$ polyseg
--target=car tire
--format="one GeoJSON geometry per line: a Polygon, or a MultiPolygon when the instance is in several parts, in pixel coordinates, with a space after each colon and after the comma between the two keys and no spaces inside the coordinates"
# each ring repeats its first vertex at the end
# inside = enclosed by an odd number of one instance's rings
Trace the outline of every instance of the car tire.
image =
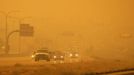
{"type": "Polygon", "coordinates": [[[50,59],[47,59],[47,61],[50,61],[50,59]]]}
{"type": "Polygon", "coordinates": [[[39,58],[35,58],[36,63],[38,60],[39,62],[39,58]]]}

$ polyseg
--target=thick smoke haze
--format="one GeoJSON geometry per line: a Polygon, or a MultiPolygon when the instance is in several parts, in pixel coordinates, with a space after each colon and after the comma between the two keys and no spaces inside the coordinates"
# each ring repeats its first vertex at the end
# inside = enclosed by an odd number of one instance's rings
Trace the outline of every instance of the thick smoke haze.
{"type": "MultiPolygon", "coordinates": [[[[67,50],[71,48],[72,48],[79,51],[83,54],[85,55],[94,56],[114,58],[133,58],[134,56],[134,46],[133,48],[134,42],[134,4],[133,6],[134,2],[133,0],[0,0],[0,11],[6,12],[13,11],[18,11],[20,12],[12,13],[9,15],[13,17],[8,18],[8,32],[19,28],[19,24],[18,20],[13,18],[14,17],[21,18],[30,16],[31,18],[23,20],[23,23],[28,23],[34,26],[35,32],[34,37],[27,37],[29,38],[23,37],[21,39],[21,52],[27,53],[32,51],[41,47],[48,47],[52,50],[67,50]]],[[[18,52],[18,48],[19,34],[15,33],[11,38],[10,41],[11,48],[11,52],[18,52]]],[[[5,36],[4,32],[5,26],[5,19],[4,15],[0,13],[0,39],[4,40],[5,36]]]]}

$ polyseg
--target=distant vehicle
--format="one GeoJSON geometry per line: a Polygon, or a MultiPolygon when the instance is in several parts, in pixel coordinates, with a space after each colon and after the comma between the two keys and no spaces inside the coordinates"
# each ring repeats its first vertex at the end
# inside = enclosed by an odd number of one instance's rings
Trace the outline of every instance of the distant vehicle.
{"type": "Polygon", "coordinates": [[[50,57],[48,49],[42,49],[38,50],[32,54],[32,58],[36,61],[44,60],[49,61],[50,61],[50,57]]]}
{"type": "Polygon", "coordinates": [[[70,58],[78,58],[79,57],[79,53],[77,52],[67,52],[66,56],[70,58]]]}
{"type": "Polygon", "coordinates": [[[60,60],[64,61],[64,58],[65,54],[63,52],[59,51],[53,51],[55,52],[50,52],[50,57],[51,59],[57,61],[55,60],[60,60]]]}

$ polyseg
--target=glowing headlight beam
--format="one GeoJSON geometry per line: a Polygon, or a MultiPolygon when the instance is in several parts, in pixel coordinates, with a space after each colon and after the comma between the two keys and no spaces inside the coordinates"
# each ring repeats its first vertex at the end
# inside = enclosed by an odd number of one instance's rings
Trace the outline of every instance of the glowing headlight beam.
{"type": "Polygon", "coordinates": [[[63,58],[63,56],[59,56],[62,58],[63,58]]]}
{"type": "Polygon", "coordinates": [[[33,55],[30,57],[34,58],[36,56],[33,55]]]}
{"type": "Polygon", "coordinates": [[[70,57],[74,56],[72,55],[74,54],[70,54],[70,57]]]}
{"type": "Polygon", "coordinates": [[[80,55],[76,54],[74,55],[78,57],[80,55]]]}
{"type": "Polygon", "coordinates": [[[57,58],[55,55],[54,58],[57,58]]]}

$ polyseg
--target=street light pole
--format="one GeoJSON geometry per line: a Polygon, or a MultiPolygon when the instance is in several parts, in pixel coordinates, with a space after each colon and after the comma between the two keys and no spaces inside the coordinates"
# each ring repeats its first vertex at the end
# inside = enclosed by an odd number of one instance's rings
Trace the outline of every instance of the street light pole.
{"type": "Polygon", "coordinates": [[[8,20],[9,14],[14,13],[12,12],[16,12],[17,11],[6,12],[8,13],[1,11],[0,12],[1,13],[5,15],[5,54],[8,54],[9,52],[8,37],[8,20]]]}
{"type": "Polygon", "coordinates": [[[6,46],[5,49],[6,47],[5,52],[7,55],[9,53],[9,49],[8,40],[8,36],[7,38],[8,34],[8,14],[7,12],[6,16],[5,29],[5,36],[6,38],[5,43],[6,41],[5,45],[6,46]]]}
{"type": "MultiPolygon", "coordinates": [[[[15,19],[19,20],[19,25],[23,24],[22,21],[26,19],[31,18],[31,17],[18,18],[14,17],[15,19]]],[[[19,55],[21,52],[21,36],[19,36],[19,45],[18,48],[19,46],[18,51],[19,55]]],[[[8,41],[7,42],[8,38],[6,38],[6,48],[5,52],[8,53],[9,52],[9,48],[8,41]]],[[[8,16],[6,16],[6,32],[7,36],[5,37],[8,37],[8,31],[7,33],[8,27],[7,29],[8,23],[7,24],[8,18],[8,16]]]]}

